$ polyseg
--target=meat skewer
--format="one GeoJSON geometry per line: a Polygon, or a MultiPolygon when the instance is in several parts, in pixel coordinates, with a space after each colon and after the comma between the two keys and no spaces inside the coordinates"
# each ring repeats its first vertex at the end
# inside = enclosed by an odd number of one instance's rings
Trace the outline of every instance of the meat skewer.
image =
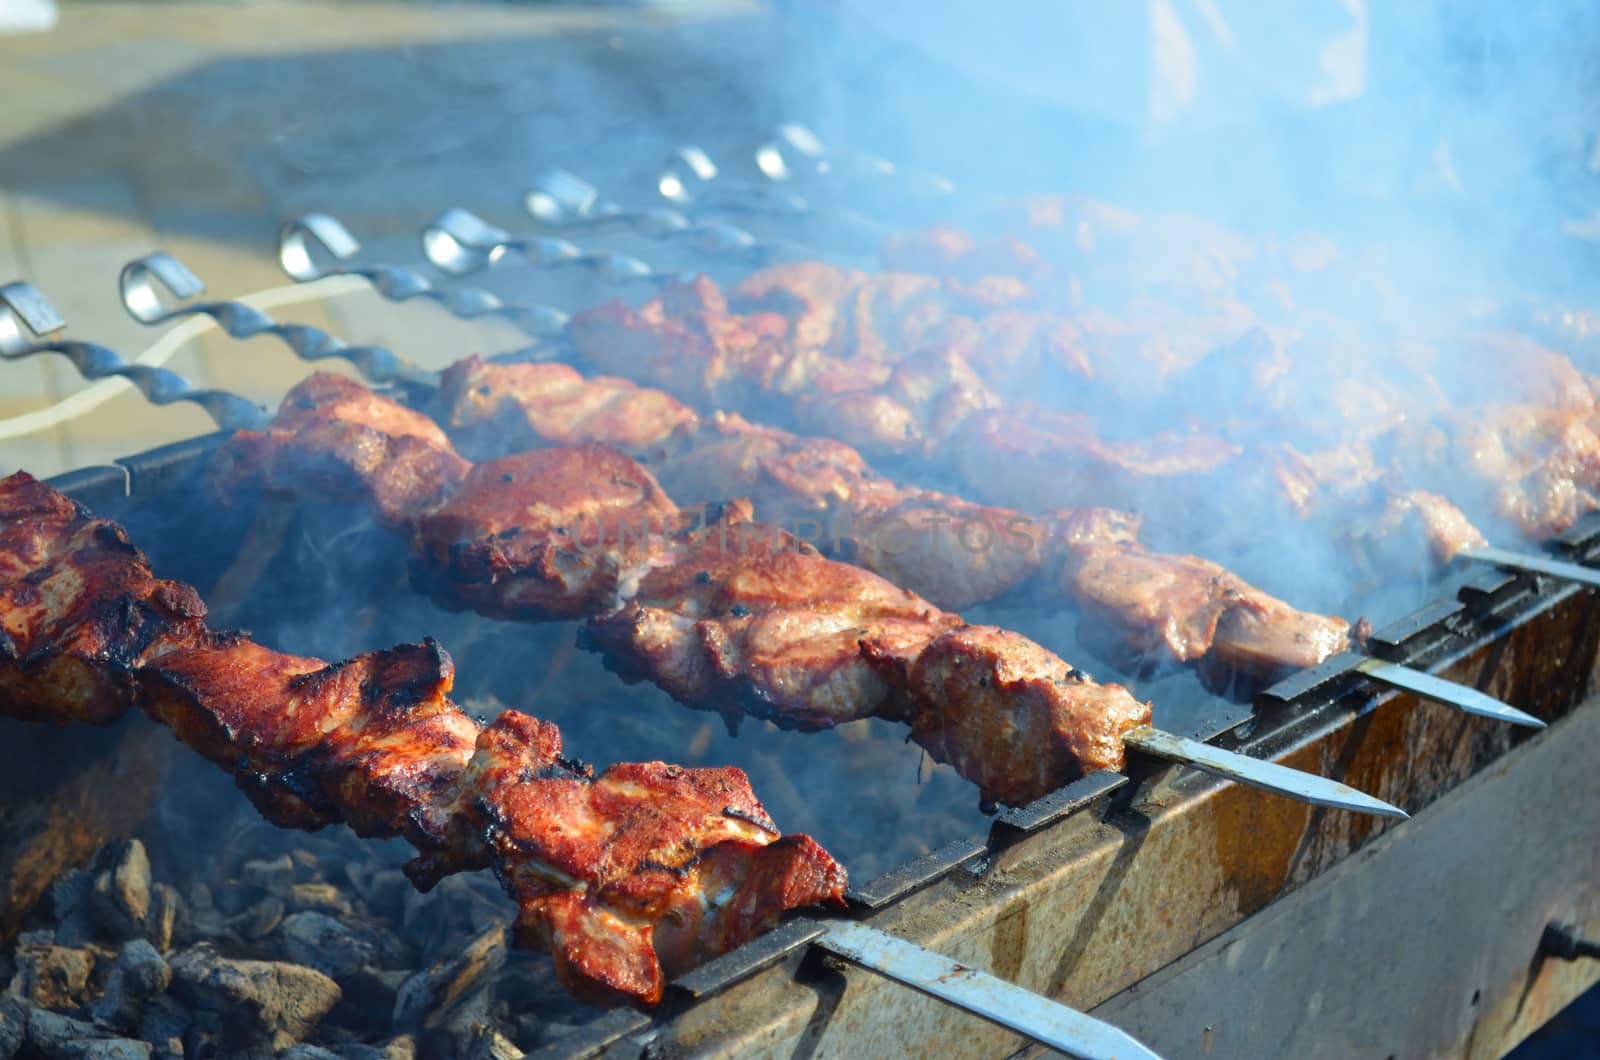
{"type": "MultiPolygon", "coordinates": [[[[978,505],[934,491],[901,486],[876,473],[854,449],[828,439],[803,437],[721,413],[703,419],[666,393],[610,378],[586,378],[559,364],[492,365],[470,357],[442,372],[430,411],[471,458],[487,459],[534,447],[598,442],[615,446],[648,466],[678,501],[708,502],[734,495],[751,496],[763,521],[790,528],[831,555],[850,560],[945,607],[964,608],[1042,581],[1084,601],[1100,643],[1116,646],[1113,654],[1143,669],[1153,660],[1198,661],[1223,684],[1238,670],[1264,681],[1290,669],[1316,665],[1347,644],[1349,626],[1337,618],[1296,611],[1221,569],[1196,558],[1155,554],[1124,533],[1096,541],[1082,531],[1093,519],[1064,534],[1071,511],[1037,515],[978,505]]],[[[123,272],[124,299],[141,321],[197,313],[215,316],[234,336],[270,333],[285,337],[301,358],[318,359],[337,350],[369,376],[379,363],[378,379],[420,376],[387,351],[349,347],[315,329],[278,324],[227,302],[193,304],[152,317],[150,307],[161,304],[150,285],[159,279],[178,297],[204,290],[200,281],[172,256],[160,252],[132,262],[123,272]]],[[[333,238],[330,248],[354,242],[332,219],[318,216],[292,227],[296,260],[306,256],[305,240],[333,238]]],[[[394,270],[368,270],[381,280],[394,270]]]]}
{"type": "Polygon", "coordinates": [[[615,765],[599,774],[564,755],[559,732],[552,724],[509,710],[484,727],[450,703],[454,664],[431,639],[332,663],[275,652],[240,634],[207,631],[204,605],[190,586],[157,580],[120,527],[90,515],[54,489],[20,472],[0,482],[0,713],[32,721],[111,721],[133,706],[173,729],[179,739],[229,772],[263,815],[276,824],[313,830],[343,821],[363,837],[404,837],[419,850],[406,874],[424,892],[448,874],[492,867],[518,906],[517,941],[551,951],[564,982],[586,997],[659,1001],[666,979],[740,945],[793,908],[842,900],[845,872],[808,836],[780,834],[737,768],[687,769],[658,762],[615,765]]]}
{"type": "MultiPolygon", "coordinates": [[[[783,531],[752,522],[748,502],[732,502],[716,519],[689,523],[645,470],[615,450],[599,446],[538,450],[471,466],[435,443],[439,429],[430,419],[342,377],[318,375],[297,386],[265,432],[238,432],[219,451],[211,474],[227,496],[244,486],[297,495],[317,494],[364,501],[393,526],[408,499],[433,498],[410,529],[418,582],[446,604],[525,621],[588,615],[579,638],[626,678],[651,680],[688,705],[718,709],[731,721],[750,712],[794,728],[819,728],[870,716],[907,722],[917,743],[978,785],[986,798],[1013,804],[1028,802],[1089,771],[1123,768],[1126,745],[1207,768],[1219,752],[1200,744],[1185,747],[1148,729],[1149,708],[1118,685],[1099,685],[1033,642],[1003,630],[969,625],[868,572],[829,560],[783,531]],[[370,474],[375,454],[383,454],[380,474],[370,474]],[[597,529],[586,544],[582,521],[597,529]]],[[[1236,756],[1230,774],[1281,792],[1284,779],[1251,759],[1236,756]]],[[[1333,784],[1323,797],[1374,812],[1400,812],[1333,784]]],[[[1296,776],[1297,795],[1319,778],[1296,776]]]]}
{"type": "MultiPolygon", "coordinates": [[[[669,396],[616,379],[587,380],[561,365],[490,366],[470,357],[442,373],[436,414],[470,441],[487,427],[496,444],[603,441],[656,460],[657,473],[670,475],[674,492],[710,497],[711,483],[733,482],[761,494],[762,511],[790,515],[796,528],[815,514],[843,513],[871,531],[920,521],[933,534],[913,536],[911,550],[865,547],[857,536],[852,559],[917,591],[928,583],[939,598],[984,600],[1002,594],[1066,551],[1064,583],[1094,617],[1099,640],[1141,669],[1152,655],[1199,661],[1202,675],[1215,685],[1231,684],[1237,671],[1258,675],[1317,664],[1344,645],[1348,628],[1342,620],[1294,610],[1206,560],[1151,552],[1125,531],[1133,520],[1117,513],[1052,513],[1042,542],[1025,532],[1029,517],[925,490],[900,487],[873,473],[854,450],[827,439],[806,439],[719,413],[707,425],[669,396]],[[975,526],[991,542],[1002,533],[1016,534],[1029,546],[995,563],[997,549],[964,549],[966,564],[947,562],[937,541],[938,526],[953,523],[959,537],[975,526]],[[1101,525],[1112,528],[1104,541],[1082,529],[1101,525]],[[653,449],[669,441],[665,458],[653,449]],[[482,380],[486,372],[512,377],[482,380]]],[[[1516,724],[1543,727],[1537,719],[1478,692],[1396,664],[1368,660],[1361,665],[1371,678],[1461,709],[1516,724]]],[[[361,355],[314,328],[281,325],[225,302],[185,306],[160,317],[199,312],[216,317],[236,335],[243,319],[249,332],[303,337],[290,345],[304,358],[319,357],[306,349],[340,351],[365,371],[375,352],[414,379],[424,375],[387,352],[361,348],[361,355]]],[[[1404,522],[1415,511],[1431,546],[1445,558],[1476,534],[1443,499],[1414,491],[1392,500],[1380,525],[1404,522]]],[[[122,274],[127,301],[130,275],[140,279],[147,296],[130,301],[130,310],[157,301],[148,290],[151,276],[166,276],[174,293],[204,289],[199,280],[168,254],[156,254],[132,263],[122,274]]],[[[321,232],[355,243],[335,220],[320,215],[286,229],[285,262],[305,256],[303,244],[321,232]]],[[[400,269],[358,269],[392,297],[395,291],[429,292],[426,282],[400,269]]]]}
{"type": "MultiPolygon", "coordinates": [[[[111,721],[133,706],[170,727],[179,739],[229,772],[263,815],[277,825],[313,830],[343,821],[361,836],[403,836],[419,850],[405,873],[424,892],[450,873],[491,867],[518,906],[515,941],[551,951],[562,982],[590,1001],[660,1003],[667,979],[741,945],[793,908],[843,902],[845,871],[807,836],[779,834],[738,769],[687,769],[658,762],[615,765],[600,774],[565,756],[556,726],[511,710],[483,727],[449,702],[454,665],[432,639],[330,663],[273,651],[240,634],[205,630],[203,604],[190,586],[157,580],[119,526],[96,518],[55,490],[20,472],[0,481],[0,714],[36,721],[111,721]]],[[[984,983],[951,983],[936,996],[1075,1056],[1158,1058],[1122,1031],[1002,981],[983,976],[984,983]]],[[[971,972],[864,923],[830,923],[816,942],[861,965],[895,977],[906,963],[971,972]]]]}

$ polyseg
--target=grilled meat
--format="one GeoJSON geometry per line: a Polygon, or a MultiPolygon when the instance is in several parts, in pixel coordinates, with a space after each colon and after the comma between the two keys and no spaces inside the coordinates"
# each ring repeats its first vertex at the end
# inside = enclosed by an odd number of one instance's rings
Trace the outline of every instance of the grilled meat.
{"type": "MultiPolygon", "coordinates": [[[[594,445],[506,456],[472,468],[457,492],[413,514],[412,547],[419,582],[448,606],[470,607],[495,616],[535,621],[589,614],[583,642],[606,654],[609,666],[630,679],[649,678],[688,704],[719,710],[731,718],[750,711],[787,725],[813,729],[873,715],[913,722],[923,709],[960,713],[961,703],[930,704],[909,680],[919,653],[962,620],[864,570],[828,559],[779,528],[754,522],[748,501],[728,504],[714,518],[677,510],[644,468],[608,447],[594,445]]],[[[1121,746],[1114,738],[1085,739],[1064,733],[1030,753],[1056,755],[1113,745],[1116,758],[1029,764],[1032,777],[1052,777],[1121,766],[1121,746]]],[[[1127,716],[1148,716],[1148,708],[1118,686],[1106,686],[1102,698],[1119,706],[1093,723],[1115,736],[1127,716]]],[[[968,738],[964,733],[929,744],[972,769],[979,755],[948,751],[968,738]]],[[[1015,784],[984,789],[991,797],[1022,800],[1046,793],[1015,784]]],[[[1079,712],[1048,714],[1051,723],[1087,724],[1079,712]]],[[[979,771],[983,778],[1019,768],[993,762],[979,771]]],[[[314,446],[321,435],[309,429],[292,436],[314,446]]],[[[315,464],[318,454],[308,453],[288,459],[315,464]]],[[[1018,637],[1016,651],[1034,651],[1018,637]]]]}
{"type": "Polygon", "coordinates": [[[667,979],[743,943],[795,907],[842,900],[845,872],[812,839],[779,833],[737,768],[687,769],[658,762],[615,765],[599,774],[565,757],[556,727],[511,710],[482,727],[448,699],[455,672],[449,655],[433,641],[369,653],[337,663],[275,652],[238,633],[212,633],[203,628],[204,609],[191,587],[152,579],[146,562],[116,525],[91,518],[61,494],[20,473],[0,482],[0,578],[4,578],[6,648],[0,698],[6,713],[32,720],[107,720],[131,702],[173,730],[179,739],[230,773],[266,818],[282,826],[315,829],[342,822],[364,837],[404,837],[419,851],[406,873],[425,891],[449,873],[492,867],[518,906],[517,939],[552,951],[559,974],[573,990],[591,999],[659,1002],[667,979]]]}
{"type": "Polygon", "coordinates": [[[455,362],[444,371],[432,412],[460,452],[474,460],[484,460],[510,453],[553,445],[607,444],[639,457],[669,444],[675,436],[695,430],[697,414],[661,390],[641,388],[626,380],[608,377],[585,377],[569,366],[553,363],[496,365],[475,356],[455,362]]]}
{"type": "MultiPolygon", "coordinates": [[[[643,453],[668,493],[683,501],[711,501],[731,494],[751,498],[756,514],[830,555],[846,559],[951,609],[996,599],[1038,580],[1041,573],[1083,601],[1090,640],[1117,659],[1132,655],[1149,664],[1160,654],[1188,663],[1213,650],[1218,619],[1231,607],[1253,607],[1293,628],[1275,641],[1264,625],[1231,623],[1240,640],[1217,647],[1218,654],[1267,675],[1322,659],[1344,647],[1342,620],[1301,613],[1251,587],[1214,564],[1192,557],[1162,556],[1141,548],[1117,552],[1117,561],[1161,576],[1130,580],[1119,593],[1106,591],[1096,571],[1061,573],[1064,563],[1082,551],[1059,537],[1061,522],[1084,514],[1059,511],[1030,516],[1016,510],[979,505],[951,495],[904,486],[874,472],[857,450],[838,442],[749,423],[738,415],[718,412],[683,430],[684,419],[675,419],[673,443],[643,453]],[[1271,657],[1273,643],[1287,649],[1284,658],[1271,657]],[[1160,629],[1184,630],[1184,634],[1162,635],[1160,629]],[[1132,646],[1114,643],[1124,635],[1132,646]]],[[[533,425],[535,415],[519,418],[509,410],[524,402],[542,405],[541,395],[529,389],[530,373],[469,358],[445,373],[473,380],[470,388],[456,387],[435,407],[443,422],[476,438],[488,424],[512,421],[533,425]]],[[[514,435],[523,444],[559,444],[573,440],[565,430],[546,438],[534,427],[514,435]]],[[[560,390],[570,393],[573,377],[561,376],[560,390]]],[[[603,378],[594,385],[602,395],[612,388],[603,378]]]]}
{"type": "Polygon", "coordinates": [[[192,588],[154,578],[145,559],[115,524],[89,516],[81,507],[50,487],[20,472],[0,481],[0,713],[26,720],[107,723],[124,714],[131,700],[130,672],[145,662],[186,645],[202,634],[205,608],[192,588]]]}
{"type": "Polygon", "coordinates": [[[1350,626],[1342,619],[1300,612],[1267,595],[1220,566],[1197,557],[1156,554],[1136,541],[1136,528],[1122,513],[1087,511],[1074,514],[1065,535],[1073,555],[1065,572],[1069,591],[1083,606],[1082,635],[1135,671],[1146,668],[1150,659],[1169,656],[1188,662],[1211,656],[1211,664],[1252,673],[1283,666],[1310,667],[1349,647],[1350,626]]]}
{"type": "Polygon", "coordinates": [[[291,496],[308,487],[321,495],[367,508],[389,529],[408,530],[416,512],[437,502],[462,482],[471,465],[455,453],[443,431],[432,420],[347,378],[319,372],[296,386],[285,398],[278,415],[265,431],[237,431],[218,451],[208,470],[213,492],[224,501],[261,491],[291,496]]]}
{"type": "Polygon", "coordinates": [[[444,605],[500,618],[576,618],[614,607],[651,559],[667,548],[681,520],[679,511],[648,472],[616,450],[599,444],[573,448],[537,450],[475,464],[457,492],[435,508],[415,514],[416,582],[444,605]]]}

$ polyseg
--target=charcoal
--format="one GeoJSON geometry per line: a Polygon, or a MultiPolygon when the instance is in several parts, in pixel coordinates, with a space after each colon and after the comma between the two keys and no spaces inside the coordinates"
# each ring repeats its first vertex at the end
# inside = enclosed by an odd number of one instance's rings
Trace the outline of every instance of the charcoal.
{"type": "Polygon", "coordinates": [[[480,1012],[486,1012],[489,999],[489,984],[505,961],[505,931],[502,925],[482,933],[456,955],[410,977],[400,988],[393,1014],[394,1025],[400,1029],[443,1027],[474,1019],[483,1022],[480,1012]]]}
{"type": "Polygon", "coordinates": [[[239,878],[241,884],[256,891],[287,899],[295,881],[295,864],[290,855],[286,854],[270,860],[251,860],[244,862],[240,869],[239,878]]]}
{"type": "Polygon", "coordinates": [[[243,939],[260,939],[277,929],[282,922],[286,911],[285,901],[281,897],[267,896],[225,921],[224,931],[243,939]]]}
{"type": "Polygon", "coordinates": [[[291,906],[297,909],[321,912],[339,916],[348,916],[352,911],[352,907],[344,895],[334,885],[322,882],[294,883],[289,898],[291,906]]]}
{"type": "Polygon", "coordinates": [[[63,1060],[151,1060],[154,1051],[150,1043],[128,1038],[115,1038],[71,1043],[59,1054],[63,1060]]]}
{"type": "Polygon", "coordinates": [[[408,895],[417,893],[401,871],[392,869],[376,871],[368,878],[364,894],[370,913],[400,922],[405,916],[408,895]]]}
{"type": "Polygon", "coordinates": [[[320,912],[307,911],[293,914],[283,921],[280,930],[286,956],[294,962],[312,967],[336,979],[342,978],[365,966],[374,956],[374,946],[336,919],[320,912]]]}
{"type": "Polygon", "coordinates": [[[226,1016],[224,1042],[231,1045],[254,1044],[265,1037],[277,1050],[303,1040],[338,1001],[342,993],[337,983],[314,969],[290,963],[221,958],[209,945],[201,944],[178,953],[171,960],[175,992],[191,1006],[226,1016]]]}
{"type": "Polygon", "coordinates": [[[0,1060],[12,1060],[21,1046],[27,1034],[28,1008],[19,998],[0,995],[0,1060]]]}
{"type": "Polygon", "coordinates": [[[171,969],[148,941],[139,939],[129,943],[118,956],[106,981],[102,996],[90,1006],[90,1013],[97,1024],[120,1031],[132,1031],[137,1025],[144,1000],[166,991],[171,979],[171,969]]]}
{"type": "Polygon", "coordinates": [[[94,921],[110,938],[120,941],[140,936],[150,911],[152,880],[150,865],[144,845],[137,838],[107,845],[96,857],[93,884],[86,896],[86,904],[94,921]]]}
{"type": "Polygon", "coordinates": [[[48,892],[48,915],[58,924],[67,919],[82,903],[93,883],[91,874],[81,869],[73,868],[59,875],[52,883],[48,892]]]}
{"type": "Polygon", "coordinates": [[[362,968],[338,978],[343,994],[339,1004],[323,1022],[369,1036],[389,1032],[392,1028],[391,1019],[401,987],[411,974],[407,971],[378,971],[371,968],[362,968]]]}
{"type": "Polygon", "coordinates": [[[291,1047],[278,1053],[277,1060],[342,1060],[339,1054],[317,1046],[303,1043],[291,1047]]]}
{"type": "Polygon", "coordinates": [[[182,900],[175,888],[165,883],[158,883],[153,886],[150,911],[143,926],[144,937],[158,952],[165,952],[171,948],[172,940],[182,908],[182,900]]]}
{"type": "Polygon", "coordinates": [[[53,927],[20,932],[15,941],[18,947],[32,947],[52,946],[56,944],[56,934],[53,927]]]}
{"type": "Polygon", "coordinates": [[[27,1045],[52,1060],[72,1055],[70,1051],[75,1044],[107,1037],[90,1023],[68,1017],[34,1006],[27,1014],[27,1045]]]}
{"type": "Polygon", "coordinates": [[[44,946],[19,946],[16,952],[17,967],[10,984],[10,993],[35,1004],[53,1008],[71,1008],[81,1003],[95,965],[94,954],[87,949],[48,945],[44,946]]]}
{"type": "Polygon", "coordinates": [[[191,1014],[178,1002],[169,996],[163,995],[151,999],[144,1008],[140,1018],[137,1030],[138,1037],[153,1044],[155,1060],[173,1060],[184,1056],[183,1036],[191,1021],[191,1014]]]}
{"type": "Polygon", "coordinates": [[[447,878],[426,895],[412,889],[404,899],[403,925],[408,936],[421,941],[424,963],[432,963],[458,950],[464,941],[503,926],[507,919],[507,906],[503,895],[488,877],[458,875],[447,878]]]}
{"type": "Polygon", "coordinates": [[[122,973],[129,991],[142,998],[166,991],[171,979],[171,969],[154,946],[142,938],[128,943],[117,957],[113,975],[122,973]]]}
{"type": "Polygon", "coordinates": [[[417,1053],[416,1039],[409,1035],[404,1035],[392,1039],[381,1046],[353,1044],[342,1047],[341,1053],[345,1060],[415,1060],[417,1053]]]}
{"type": "Polygon", "coordinates": [[[463,1054],[464,1060],[520,1060],[526,1053],[492,1026],[479,1026],[471,1037],[463,1054]]]}

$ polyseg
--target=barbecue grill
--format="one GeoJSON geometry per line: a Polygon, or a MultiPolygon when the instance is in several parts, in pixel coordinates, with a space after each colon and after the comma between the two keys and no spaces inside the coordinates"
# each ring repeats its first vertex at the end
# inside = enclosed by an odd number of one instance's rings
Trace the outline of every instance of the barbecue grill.
{"type": "MultiPolygon", "coordinates": [[[[1589,698],[1600,657],[1600,624],[1582,566],[1600,551],[1600,517],[1581,520],[1543,555],[1484,554],[1528,569],[1465,562],[1421,591],[1414,611],[1371,632],[1366,655],[1345,653],[1251,694],[1219,699],[1187,671],[1135,685],[1168,731],[1342,781],[1412,813],[1402,825],[1309,806],[1146,761],[1126,774],[1094,773],[1028,805],[983,813],[970,787],[885,727],[807,735],[765,731],[735,739],[645,690],[623,689],[572,652],[562,628],[506,628],[420,604],[362,522],[342,512],[217,513],[194,483],[219,434],[68,474],[56,484],[97,511],[125,523],[163,575],[195,583],[225,618],[280,648],[330,655],[437,631],[460,659],[459,700],[524,705],[560,723],[578,754],[738,763],[779,821],[819,833],[852,870],[851,917],[1114,1023],[1164,1055],[1498,1055],[1598,977],[1594,961],[1567,961],[1547,928],[1561,922],[1592,938],[1600,921],[1590,755],[1600,748],[1600,711],[1589,698]],[[1431,674],[1516,706],[1551,726],[1537,733],[1466,711],[1467,691],[1407,679],[1429,697],[1397,689],[1385,665],[1431,674]],[[329,611],[327,584],[365,602],[355,615],[329,611]],[[174,529],[203,524],[203,539],[174,529]]],[[[858,260],[879,227],[824,202],[832,179],[906,181],[948,206],[943,182],[863,156],[832,160],[805,130],[789,126],[756,154],[768,184],[725,179],[702,150],[680,150],[657,181],[666,206],[626,207],[570,174],[544,175],[526,202],[540,229],[522,240],[455,210],[423,227],[423,248],[442,277],[417,268],[353,264],[359,246],[330,217],[310,216],[285,229],[280,257],[295,279],[359,274],[391,300],[428,299],[462,319],[496,315],[525,328],[534,344],[517,357],[546,357],[569,312],[612,290],[641,290],[690,266],[728,274],[797,253],[816,255],[819,232],[841,236],[834,260],[858,260]],[[523,297],[527,269],[580,273],[565,304],[523,297]],[[523,284],[509,285],[507,268],[451,279],[523,258],[523,284]]],[[[889,1055],[913,1051],[989,1057],[1015,1051],[1026,1041],[830,954],[826,920],[804,915],[677,980],[662,1010],[582,1010],[553,993],[530,1007],[564,1032],[540,1036],[539,1055],[889,1055]]],[[[279,323],[230,303],[182,304],[200,290],[170,258],[134,262],[122,282],[129,310],[149,324],[204,311],[236,338],[272,333],[307,360],[340,359],[413,401],[429,379],[392,353],[279,323]]],[[[227,394],[196,391],[166,373],[133,374],[152,401],[197,400],[229,427],[258,426],[264,414],[227,394]]],[[[129,726],[73,752],[89,761],[167,759],[129,726]]],[[[1075,641],[1053,615],[1000,616],[1071,658],[1075,641]]],[[[44,307],[12,305],[48,332],[63,326],[44,307]]],[[[20,748],[56,739],[4,722],[20,748]]],[[[119,370],[107,358],[82,358],[88,376],[119,370]]],[[[107,814],[96,835],[122,833],[132,824],[107,814]]],[[[1418,589],[1371,601],[1382,612],[1418,589]]],[[[206,784],[175,763],[179,785],[206,784]]]]}

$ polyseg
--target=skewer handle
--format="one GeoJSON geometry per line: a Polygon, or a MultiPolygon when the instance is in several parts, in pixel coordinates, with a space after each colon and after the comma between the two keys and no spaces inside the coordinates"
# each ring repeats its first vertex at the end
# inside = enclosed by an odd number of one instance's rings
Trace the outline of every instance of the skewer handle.
{"type": "Polygon", "coordinates": [[[1084,1060],[1160,1060],[1155,1053],[1118,1028],[998,978],[861,923],[835,922],[814,944],[831,953],[1041,1043],[1084,1060]]]}
{"type": "Polygon", "coordinates": [[[461,285],[442,286],[416,270],[401,266],[348,264],[360,248],[360,243],[338,219],[326,214],[312,212],[288,223],[279,231],[278,250],[280,263],[287,274],[300,283],[332,276],[351,276],[366,280],[384,299],[398,303],[420,298],[435,302],[460,319],[501,317],[534,338],[546,338],[562,333],[571,315],[554,307],[535,304],[510,304],[486,289],[461,285]]]}
{"type": "Polygon", "coordinates": [[[0,357],[13,361],[49,352],[68,358],[87,381],[118,377],[129,381],[151,402],[160,406],[185,401],[201,406],[224,431],[262,428],[270,417],[264,408],[242,397],[218,389],[197,388],[179,374],[163,368],[129,362],[114,351],[100,345],[59,338],[66,321],[33,285],[16,281],[0,287],[0,357]]]}
{"type": "Polygon", "coordinates": [[[356,366],[366,378],[381,383],[414,379],[424,374],[413,364],[383,347],[350,345],[321,329],[301,324],[281,324],[256,308],[239,301],[186,302],[207,290],[204,283],[180,261],[167,252],[155,252],[127,263],[120,274],[119,289],[124,307],[137,320],[150,326],[200,314],[212,318],[228,336],[241,340],[263,335],[277,337],[304,361],[340,358],[356,366]]]}
{"type": "Polygon", "coordinates": [[[602,251],[586,251],[570,241],[541,236],[518,238],[465,209],[450,207],[423,228],[422,243],[425,256],[433,266],[455,277],[480,272],[511,258],[520,258],[535,269],[582,268],[610,285],[623,286],[637,283],[660,284],[675,278],[675,273],[658,271],[638,257],[602,251]]]}
{"type": "Polygon", "coordinates": [[[745,229],[724,221],[697,221],[678,209],[659,207],[629,209],[602,197],[597,187],[570,171],[550,168],[537,175],[530,190],[524,194],[524,206],[530,216],[543,225],[568,232],[620,226],[632,234],[660,242],[685,245],[710,258],[762,264],[784,257],[816,253],[797,243],[778,240],[764,241],[745,229]]]}

